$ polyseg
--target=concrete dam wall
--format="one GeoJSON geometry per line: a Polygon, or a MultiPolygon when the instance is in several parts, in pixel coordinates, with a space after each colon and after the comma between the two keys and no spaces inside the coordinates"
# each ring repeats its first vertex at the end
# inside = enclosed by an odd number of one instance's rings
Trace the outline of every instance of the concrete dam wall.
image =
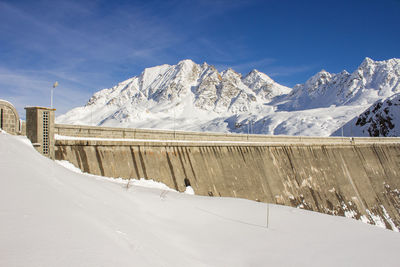
{"type": "MultiPolygon", "coordinates": [[[[232,197],[236,197],[303,208],[329,214],[345,216],[363,220],[372,224],[380,224],[389,229],[400,229],[400,139],[343,138],[326,138],[276,137],[256,136],[254,142],[234,141],[148,141],[56,140],[55,155],[56,160],[68,160],[85,172],[112,177],[151,179],[165,183],[170,187],[182,192],[190,184],[197,195],[232,197]]],[[[66,130],[56,124],[56,133],[79,136],[78,127],[66,130]]],[[[252,136],[242,135],[228,135],[229,140],[251,140],[252,136]]],[[[88,127],[79,130],[85,136],[91,136],[90,131],[99,130],[95,127],[88,127]]],[[[153,139],[163,139],[153,135],[153,139]]],[[[172,139],[169,134],[165,139],[172,139]]]]}
{"type": "Polygon", "coordinates": [[[136,178],[144,178],[162,182],[181,192],[190,184],[197,195],[235,197],[302,208],[329,214],[350,217],[395,230],[400,230],[400,138],[364,138],[275,136],[240,134],[208,133],[137,129],[54,124],[54,109],[39,107],[27,107],[27,123],[22,125],[21,134],[26,134],[38,152],[49,158],[69,161],[85,172],[109,177],[136,178]]]}

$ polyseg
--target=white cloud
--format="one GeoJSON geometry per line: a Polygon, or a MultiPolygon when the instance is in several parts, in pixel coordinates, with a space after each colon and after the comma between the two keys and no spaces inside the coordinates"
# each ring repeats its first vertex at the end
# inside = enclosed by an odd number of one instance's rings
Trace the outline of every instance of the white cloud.
{"type": "Polygon", "coordinates": [[[7,53],[0,54],[0,98],[5,98],[15,104],[19,112],[24,112],[24,107],[28,105],[37,105],[48,106],[50,89],[54,81],[58,80],[60,84],[55,93],[55,102],[58,106],[59,112],[64,112],[73,107],[84,104],[93,92],[121,81],[120,77],[127,74],[114,74],[128,69],[132,76],[138,74],[145,66],[160,64],[160,60],[165,62],[171,56],[164,50],[180,41],[179,35],[170,30],[166,22],[155,16],[147,13],[145,9],[131,7],[128,11],[121,7],[110,10],[103,16],[93,15],[97,4],[82,2],[64,2],[60,4],[38,2],[31,6],[0,2],[0,40],[9,47],[7,53]],[[129,70],[134,65],[136,69],[129,70]]]}
{"type": "MultiPolygon", "coordinates": [[[[3,98],[9,101],[16,107],[22,118],[25,117],[24,107],[29,106],[50,106],[50,91],[54,82],[61,77],[47,72],[23,71],[16,71],[0,67],[0,98],[3,98]]],[[[60,112],[64,112],[71,108],[71,105],[80,105],[89,98],[90,93],[88,91],[82,90],[80,86],[74,84],[67,80],[61,79],[60,86],[55,89],[54,100],[55,106],[60,112]]]]}
{"type": "Polygon", "coordinates": [[[301,66],[295,66],[291,67],[285,66],[279,66],[268,68],[267,69],[271,77],[284,76],[289,76],[294,74],[299,73],[305,72],[310,70],[313,69],[313,66],[309,66],[303,65],[301,66]]]}

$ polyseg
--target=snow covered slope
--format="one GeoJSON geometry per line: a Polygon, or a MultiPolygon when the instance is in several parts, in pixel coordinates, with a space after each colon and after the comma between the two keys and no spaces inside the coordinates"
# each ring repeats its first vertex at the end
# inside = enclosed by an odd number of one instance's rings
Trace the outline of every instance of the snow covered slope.
{"type": "MultiPolygon", "coordinates": [[[[372,136],[370,137],[382,136],[393,137],[400,136],[400,93],[397,93],[383,100],[379,100],[357,117],[348,122],[343,128],[344,135],[349,136],[372,136]]],[[[332,135],[336,136],[340,136],[342,131],[339,129],[332,135]]]]}
{"type": "Polygon", "coordinates": [[[385,61],[376,61],[366,58],[356,71],[351,74],[345,71],[335,75],[322,70],[303,84],[297,85],[292,89],[278,84],[265,74],[255,70],[244,76],[231,69],[220,72],[206,63],[199,65],[190,60],[184,60],[175,65],[163,65],[145,69],[140,75],[124,81],[112,88],[102,90],[94,94],[85,106],[76,108],[56,118],[57,123],[97,125],[142,128],[175,129],[180,130],[255,133],[271,134],[328,136],[354,117],[358,115],[376,101],[390,96],[400,91],[400,59],[392,59],[385,61]]]}
{"type": "Polygon", "coordinates": [[[194,266],[398,266],[398,252],[400,248],[400,234],[342,217],[337,217],[281,206],[269,205],[269,224],[266,228],[267,204],[238,199],[193,196],[163,189],[146,188],[92,176],[75,173],[40,155],[34,150],[27,139],[0,133],[0,266],[194,266]]]}
{"type": "Polygon", "coordinates": [[[385,98],[395,93],[400,92],[400,59],[392,59],[385,61],[374,61],[367,57],[358,68],[357,70],[350,74],[346,71],[336,74],[332,74],[323,70],[312,77],[304,84],[296,85],[288,98],[290,100],[286,106],[295,109],[306,109],[320,107],[328,107],[332,105],[338,106],[341,105],[359,105],[370,104],[379,99],[385,98]]]}

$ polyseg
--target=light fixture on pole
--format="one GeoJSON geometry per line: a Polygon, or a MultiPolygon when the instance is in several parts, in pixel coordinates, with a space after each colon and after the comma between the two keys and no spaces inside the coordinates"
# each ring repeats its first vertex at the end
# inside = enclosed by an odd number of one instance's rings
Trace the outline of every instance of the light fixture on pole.
{"type": "Polygon", "coordinates": [[[173,127],[174,135],[174,139],[176,139],[176,129],[175,125],[176,117],[176,110],[175,112],[176,107],[180,104],[178,103],[176,104],[174,104],[173,109],[173,116],[174,114],[173,119],[173,127]]]}
{"type": "Polygon", "coordinates": [[[52,89],[51,90],[51,108],[53,108],[53,95],[54,87],[55,89],[58,85],[58,82],[56,81],[53,85],[52,89]]]}

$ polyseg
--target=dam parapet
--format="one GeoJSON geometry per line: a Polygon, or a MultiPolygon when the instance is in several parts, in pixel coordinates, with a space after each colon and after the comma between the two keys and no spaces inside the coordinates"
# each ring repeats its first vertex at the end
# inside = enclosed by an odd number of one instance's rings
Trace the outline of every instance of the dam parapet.
{"type": "Polygon", "coordinates": [[[70,140],[117,139],[124,139],[140,141],[141,140],[151,140],[156,141],[160,140],[169,141],[202,141],[206,142],[210,141],[227,142],[249,142],[272,143],[314,144],[347,144],[396,143],[400,144],[400,137],[321,137],[299,136],[266,135],[254,134],[217,133],[203,132],[174,131],[170,130],[141,129],[95,126],[58,124],[54,125],[54,133],[60,137],[57,139],[70,140]]]}

